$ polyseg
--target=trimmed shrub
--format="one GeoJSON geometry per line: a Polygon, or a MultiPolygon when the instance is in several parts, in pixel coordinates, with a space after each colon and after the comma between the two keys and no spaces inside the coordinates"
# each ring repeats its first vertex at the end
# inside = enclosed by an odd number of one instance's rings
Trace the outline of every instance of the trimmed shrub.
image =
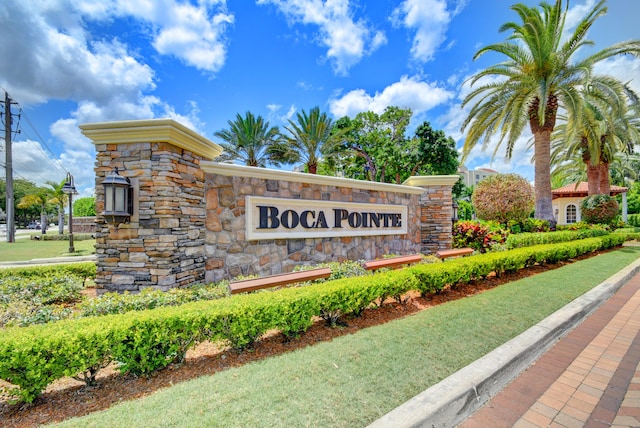
{"type": "MultiPolygon", "coordinates": [[[[30,237],[31,240],[56,241],[69,241],[69,234],[32,234],[30,237]]],[[[73,233],[74,241],[79,241],[90,240],[95,239],[95,235],[88,233],[77,233],[79,234],[73,233]]]]}
{"type": "Polygon", "coordinates": [[[640,214],[631,214],[629,215],[628,216],[628,224],[631,226],[636,227],[640,227],[640,214]]]}
{"type": "Polygon", "coordinates": [[[607,235],[609,232],[599,228],[594,229],[584,229],[573,231],[559,231],[543,233],[529,233],[513,234],[507,237],[506,242],[507,249],[511,249],[535,245],[547,244],[572,241],[587,238],[607,235]]]}
{"type": "Polygon", "coordinates": [[[597,224],[610,224],[616,217],[618,215],[619,207],[617,200],[608,195],[590,195],[581,202],[581,211],[583,220],[588,223],[597,224]]]}
{"type": "Polygon", "coordinates": [[[37,266],[21,267],[0,269],[0,279],[10,277],[33,278],[38,278],[45,277],[52,274],[64,274],[84,278],[83,283],[88,279],[95,279],[96,271],[96,264],[93,262],[82,262],[78,263],[73,263],[57,265],[37,266]]]}
{"type": "Polygon", "coordinates": [[[483,220],[491,220],[496,221],[502,224],[506,224],[510,221],[514,221],[518,223],[524,222],[533,211],[535,203],[535,194],[533,188],[526,179],[516,174],[495,174],[480,181],[475,187],[472,197],[472,202],[478,217],[483,220]]]}
{"type": "Polygon", "coordinates": [[[238,295],[225,299],[187,303],[178,307],[166,307],[117,315],[67,320],[44,325],[6,329],[0,337],[0,378],[15,386],[9,392],[18,399],[31,403],[51,382],[66,376],[95,378],[95,373],[111,361],[117,362],[120,371],[137,375],[147,375],[172,363],[182,361],[187,350],[203,340],[215,342],[224,341],[239,349],[247,348],[265,332],[277,329],[287,336],[298,334],[310,326],[314,317],[321,316],[334,325],[341,316],[358,314],[371,305],[413,290],[430,293],[467,281],[484,278],[492,272],[498,275],[538,263],[552,263],[586,253],[619,245],[632,235],[610,234],[604,236],[557,244],[532,246],[504,252],[487,253],[434,264],[418,264],[406,269],[384,272],[362,277],[346,278],[311,287],[286,288],[277,292],[238,295]]]}

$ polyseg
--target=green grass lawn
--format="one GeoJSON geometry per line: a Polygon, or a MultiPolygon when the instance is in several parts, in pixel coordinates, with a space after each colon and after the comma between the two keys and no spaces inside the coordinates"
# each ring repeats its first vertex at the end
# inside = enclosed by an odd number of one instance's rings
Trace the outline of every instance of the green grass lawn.
{"type": "Polygon", "coordinates": [[[157,392],[145,398],[116,405],[106,411],[67,421],[61,427],[127,427],[134,426],[209,427],[308,426],[351,427],[364,426],[431,386],[522,332],[640,257],[640,248],[625,247],[534,276],[497,287],[484,293],[438,306],[411,316],[300,350],[193,380],[157,392]]]}
{"type": "Polygon", "coordinates": [[[74,241],[74,245],[75,253],[69,254],[69,241],[41,241],[26,239],[16,239],[15,243],[0,242],[0,262],[21,261],[44,258],[51,258],[63,256],[81,256],[95,254],[95,239],[90,240],[74,241]]]}

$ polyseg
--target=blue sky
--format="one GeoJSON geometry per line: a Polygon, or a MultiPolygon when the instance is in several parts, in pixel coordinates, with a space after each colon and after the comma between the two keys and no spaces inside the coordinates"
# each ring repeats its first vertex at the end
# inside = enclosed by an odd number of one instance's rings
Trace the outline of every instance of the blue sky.
{"type": "MultiPolygon", "coordinates": [[[[459,127],[466,114],[459,104],[469,89],[462,82],[474,72],[503,59],[487,54],[474,63],[472,56],[481,46],[504,40],[508,34],[497,32],[502,23],[518,20],[511,8],[514,0],[255,0],[234,1],[214,0],[3,0],[0,4],[0,84],[24,111],[13,146],[15,178],[26,178],[42,185],[46,180],[61,181],[71,171],[82,196],[92,196],[95,184],[93,144],[79,133],[79,123],[171,117],[217,143],[214,133],[227,127],[227,121],[247,111],[267,118],[272,125],[283,126],[297,112],[318,106],[335,118],[369,110],[380,112],[390,104],[414,110],[411,131],[425,120],[454,138],[460,147],[463,137],[459,127]]],[[[598,20],[588,36],[600,48],[621,41],[640,38],[637,22],[640,12],[640,0],[608,0],[608,14],[598,20]]],[[[504,172],[516,172],[532,180],[531,153],[526,150],[528,135],[524,135],[508,163],[501,148],[492,162],[493,147],[473,150],[466,163],[469,168],[488,167],[504,172]]],[[[640,93],[640,60],[626,57],[607,62],[598,69],[628,82],[640,93]]],[[[569,26],[594,5],[596,0],[571,0],[569,26]]],[[[4,177],[4,150],[2,146],[0,174],[4,177]]],[[[540,2],[523,0],[532,7],[540,2]]]]}

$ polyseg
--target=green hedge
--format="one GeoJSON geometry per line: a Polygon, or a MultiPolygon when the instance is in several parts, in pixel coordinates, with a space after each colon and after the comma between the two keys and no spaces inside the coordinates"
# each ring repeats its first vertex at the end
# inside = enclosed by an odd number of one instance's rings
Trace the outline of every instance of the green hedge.
{"type": "MultiPolygon", "coordinates": [[[[54,241],[69,241],[69,234],[32,234],[30,237],[31,240],[54,241]]],[[[73,233],[74,241],[79,241],[90,240],[95,239],[95,235],[88,233],[73,233]]]]}
{"type": "Polygon", "coordinates": [[[623,234],[611,234],[605,236],[564,243],[536,246],[451,260],[444,263],[418,265],[408,268],[367,276],[341,279],[310,287],[288,288],[276,292],[239,295],[226,299],[188,303],[178,307],[166,307],[131,313],[62,321],[43,325],[6,329],[0,337],[0,378],[16,386],[11,392],[17,399],[32,402],[51,381],[70,375],[92,383],[96,372],[110,362],[117,362],[120,371],[137,375],[147,375],[183,358],[188,349],[205,340],[216,342],[224,341],[239,349],[248,347],[264,333],[277,329],[287,336],[294,336],[308,329],[316,315],[334,324],[341,316],[359,313],[371,305],[381,305],[389,296],[398,299],[407,292],[413,290],[429,293],[470,280],[483,278],[493,271],[498,275],[538,263],[550,263],[622,244],[628,237],[623,234]]]}
{"type": "Polygon", "coordinates": [[[95,279],[96,273],[96,266],[95,262],[81,262],[77,263],[73,263],[53,265],[37,266],[31,266],[8,268],[0,269],[0,279],[9,277],[36,278],[54,274],[67,274],[77,276],[85,279],[95,279]]]}
{"type": "Polygon", "coordinates": [[[547,244],[563,242],[607,235],[609,232],[603,229],[588,229],[559,231],[543,233],[527,233],[513,234],[508,236],[506,242],[507,249],[512,249],[535,245],[547,244]]]}

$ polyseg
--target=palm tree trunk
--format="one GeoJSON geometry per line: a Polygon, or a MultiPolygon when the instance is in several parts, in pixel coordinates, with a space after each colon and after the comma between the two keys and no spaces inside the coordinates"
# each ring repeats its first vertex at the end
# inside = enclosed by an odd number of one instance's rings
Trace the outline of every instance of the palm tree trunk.
{"type": "Polygon", "coordinates": [[[47,229],[48,225],[47,223],[48,219],[46,215],[46,212],[42,211],[41,212],[40,218],[41,226],[41,234],[46,234],[47,229]]]}
{"type": "Polygon", "coordinates": [[[315,163],[307,163],[308,173],[313,174],[317,174],[317,164],[315,163]]]}
{"type": "Polygon", "coordinates": [[[63,215],[64,210],[63,206],[58,206],[58,223],[59,235],[63,235],[64,233],[64,213],[63,215]]]}
{"type": "Polygon", "coordinates": [[[550,152],[551,130],[549,127],[543,127],[534,133],[535,161],[534,169],[535,171],[535,189],[536,201],[535,216],[536,218],[549,221],[553,227],[556,223],[553,213],[552,204],[552,194],[550,172],[550,152]]]}
{"type": "Polygon", "coordinates": [[[602,194],[610,195],[610,181],[609,162],[602,162],[598,165],[599,173],[599,193],[602,194]]]}
{"type": "Polygon", "coordinates": [[[591,164],[590,160],[586,160],[585,163],[587,175],[588,187],[588,195],[590,196],[600,194],[600,171],[599,166],[595,166],[591,164]]]}

